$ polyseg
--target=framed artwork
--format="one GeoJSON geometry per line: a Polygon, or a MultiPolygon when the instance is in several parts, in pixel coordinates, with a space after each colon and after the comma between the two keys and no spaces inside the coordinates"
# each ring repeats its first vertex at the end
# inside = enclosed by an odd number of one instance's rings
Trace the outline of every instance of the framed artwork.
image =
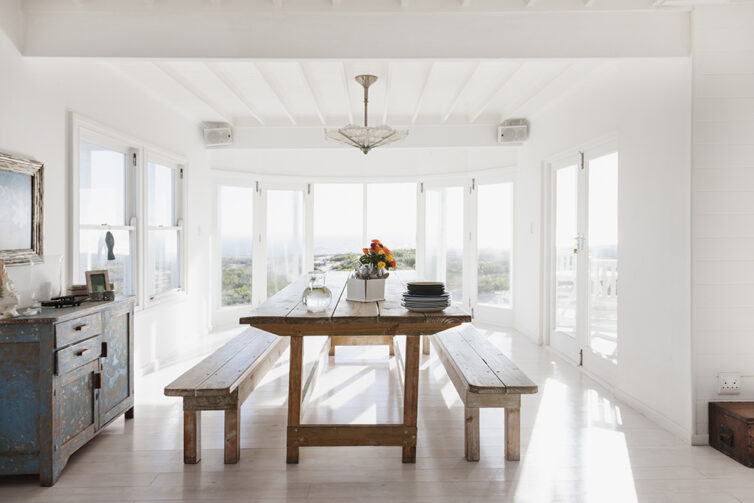
{"type": "Polygon", "coordinates": [[[98,270],[94,271],[86,271],[86,277],[87,289],[89,294],[96,292],[104,292],[109,290],[109,284],[110,286],[108,271],[106,270],[98,270]]]}
{"type": "Polygon", "coordinates": [[[0,206],[0,257],[7,264],[16,264],[32,262],[41,262],[43,250],[42,214],[43,180],[43,164],[35,161],[21,159],[0,153],[0,201],[4,201],[0,206]]]}

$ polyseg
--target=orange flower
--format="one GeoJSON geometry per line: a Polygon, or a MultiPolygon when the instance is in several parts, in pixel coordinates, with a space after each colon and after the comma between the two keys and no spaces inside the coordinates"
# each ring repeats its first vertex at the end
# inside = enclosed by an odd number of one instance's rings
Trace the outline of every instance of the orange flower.
{"type": "Polygon", "coordinates": [[[367,248],[363,248],[363,250],[362,250],[364,254],[368,254],[369,253],[369,249],[367,248]]]}
{"type": "Polygon", "coordinates": [[[392,269],[393,268],[396,268],[396,262],[394,259],[391,264],[392,269]]]}

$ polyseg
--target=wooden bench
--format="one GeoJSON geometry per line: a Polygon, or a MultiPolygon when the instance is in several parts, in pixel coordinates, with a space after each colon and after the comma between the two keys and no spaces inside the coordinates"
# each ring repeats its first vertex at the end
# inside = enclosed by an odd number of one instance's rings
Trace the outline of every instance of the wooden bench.
{"type": "MultiPolygon", "coordinates": [[[[240,407],[263,378],[289,346],[290,338],[277,336],[250,326],[163,389],[165,396],[183,396],[184,424],[184,463],[197,464],[201,458],[201,410],[223,410],[225,415],[224,424],[224,460],[226,464],[237,463],[240,455],[240,407]]],[[[307,399],[313,388],[317,376],[324,365],[329,349],[329,337],[308,337],[305,349],[306,363],[303,370],[307,376],[302,393],[302,402],[307,399]]]]}
{"type": "Polygon", "coordinates": [[[479,408],[505,408],[505,459],[514,461],[520,459],[520,417],[521,395],[537,393],[538,387],[524,373],[470,324],[466,324],[459,327],[444,331],[431,337],[438,356],[465,406],[465,456],[468,461],[478,461],[480,456],[479,408]]]}

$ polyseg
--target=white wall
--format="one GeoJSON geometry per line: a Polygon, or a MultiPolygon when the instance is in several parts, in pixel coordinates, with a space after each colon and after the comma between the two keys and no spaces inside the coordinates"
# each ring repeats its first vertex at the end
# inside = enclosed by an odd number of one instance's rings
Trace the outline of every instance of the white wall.
{"type": "MultiPolygon", "coordinates": [[[[136,366],[145,370],[178,358],[190,347],[196,348],[206,337],[208,323],[207,280],[209,214],[207,210],[209,197],[205,188],[208,175],[206,156],[197,127],[157,101],[129,85],[112,73],[108,66],[92,61],[23,59],[9,39],[0,30],[0,151],[21,157],[36,159],[45,164],[44,183],[44,250],[46,254],[64,254],[68,261],[72,229],[69,220],[70,141],[69,112],[73,111],[129,135],[184,156],[188,159],[188,226],[189,272],[188,276],[189,296],[177,302],[140,311],[136,317],[136,366]]],[[[13,267],[12,274],[16,277],[24,277],[23,268],[13,267]]]]}
{"type": "Polygon", "coordinates": [[[754,4],[721,7],[700,7],[695,10],[693,21],[694,72],[693,79],[693,167],[692,226],[693,336],[696,413],[695,430],[697,443],[706,443],[708,426],[707,403],[714,400],[754,400],[754,336],[751,329],[754,312],[754,4]],[[717,395],[717,372],[739,372],[744,375],[741,396],[717,395]]]}
{"type": "Polygon", "coordinates": [[[567,151],[576,151],[581,145],[607,135],[616,135],[619,147],[619,344],[615,392],[667,428],[689,440],[691,435],[690,260],[690,62],[688,58],[615,62],[603,72],[593,75],[589,85],[563,98],[559,103],[532,119],[532,136],[527,146],[528,167],[519,172],[518,275],[528,279],[517,283],[516,302],[516,327],[535,341],[545,341],[545,334],[540,333],[540,316],[544,316],[540,302],[542,161],[567,151]]]}

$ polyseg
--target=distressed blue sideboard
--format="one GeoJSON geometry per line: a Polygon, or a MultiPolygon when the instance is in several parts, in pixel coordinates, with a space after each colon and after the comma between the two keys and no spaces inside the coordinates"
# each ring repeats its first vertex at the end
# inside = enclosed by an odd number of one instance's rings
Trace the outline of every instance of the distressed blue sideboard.
{"type": "Polygon", "coordinates": [[[133,418],[134,387],[133,383],[134,325],[133,320],[134,298],[128,297],[109,302],[88,302],[76,307],[58,309],[44,308],[39,315],[0,320],[0,474],[39,474],[41,485],[50,486],[55,483],[70,456],[113,420],[124,413],[126,418],[133,418]]]}

